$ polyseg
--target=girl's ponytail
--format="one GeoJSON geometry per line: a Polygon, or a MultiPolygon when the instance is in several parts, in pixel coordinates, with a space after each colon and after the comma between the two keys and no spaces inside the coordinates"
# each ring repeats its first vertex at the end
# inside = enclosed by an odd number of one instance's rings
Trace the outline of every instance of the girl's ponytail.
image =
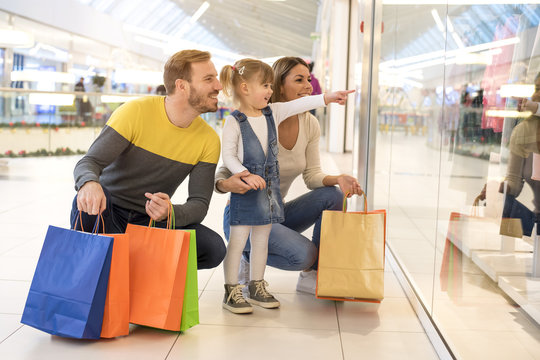
{"type": "Polygon", "coordinates": [[[230,65],[226,65],[221,69],[220,76],[220,81],[223,89],[222,90],[224,94],[228,97],[232,96],[233,94],[233,80],[232,82],[233,74],[233,67],[230,65]]]}

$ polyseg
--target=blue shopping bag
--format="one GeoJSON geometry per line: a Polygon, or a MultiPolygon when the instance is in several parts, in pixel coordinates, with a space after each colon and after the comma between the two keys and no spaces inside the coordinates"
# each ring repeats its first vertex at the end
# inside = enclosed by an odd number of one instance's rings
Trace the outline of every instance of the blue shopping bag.
{"type": "Polygon", "coordinates": [[[25,324],[51,334],[66,337],[86,339],[100,339],[112,252],[113,238],[104,236],[49,226],[31,285],[21,322],[25,324]]]}

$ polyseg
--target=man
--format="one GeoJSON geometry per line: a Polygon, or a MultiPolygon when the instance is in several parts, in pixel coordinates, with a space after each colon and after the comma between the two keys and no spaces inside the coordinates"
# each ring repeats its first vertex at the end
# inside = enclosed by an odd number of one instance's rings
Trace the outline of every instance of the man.
{"type": "Polygon", "coordinates": [[[79,92],[85,92],[84,79],[82,76],[79,80],[78,84],[77,82],[74,88],[74,91],[79,92]]]}
{"type": "Polygon", "coordinates": [[[167,62],[164,69],[164,82],[168,96],[148,96],[130,101],[118,108],[113,114],[86,154],[77,164],[74,171],[75,187],[78,192],[72,206],[71,221],[73,228],[79,210],[85,229],[92,229],[97,214],[103,213],[106,233],[124,232],[128,223],[147,225],[151,217],[162,228],[167,217],[169,200],[184,179],[189,175],[189,196],[185,204],[174,204],[176,229],[195,229],[197,233],[198,269],[212,268],[220,264],[224,257],[226,249],[222,238],[212,230],[200,224],[206,215],[212,194],[215,168],[219,159],[220,143],[218,134],[198,115],[217,110],[217,96],[222,88],[209,53],[196,50],[184,50],[173,55],[167,62]]]}
{"type": "MultiPolygon", "coordinates": [[[[84,121],[84,117],[86,110],[87,104],[86,106],[87,100],[85,101],[86,96],[77,95],[75,101],[76,110],[77,114],[77,119],[79,123],[83,121],[84,121]]],[[[75,84],[74,91],[79,92],[85,92],[84,79],[82,76],[79,80],[79,82],[75,84]]]]}

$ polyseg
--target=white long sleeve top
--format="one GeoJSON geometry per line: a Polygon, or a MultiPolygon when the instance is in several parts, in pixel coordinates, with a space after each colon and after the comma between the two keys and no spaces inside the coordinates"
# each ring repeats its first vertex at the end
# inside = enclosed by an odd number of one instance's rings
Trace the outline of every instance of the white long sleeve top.
{"type": "MultiPolygon", "coordinates": [[[[243,145],[240,128],[239,124],[234,117],[231,115],[226,118],[222,136],[222,158],[224,164],[234,175],[247,169],[242,165],[243,159],[243,145]]],[[[277,133],[279,123],[289,117],[318,107],[325,106],[324,95],[319,95],[304,97],[288,102],[273,103],[269,104],[273,115],[277,133]]],[[[259,141],[266,156],[268,145],[268,131],[265,116],[262,115],[257,117],[247,117],[248,121],[259,141]]]]}
{"type": "MultiPolygon", "coordinates": [[[[285,198],[292,184],[296,177],[302,174],[304,182],[310,190],[324,186],[323,181],[327,174],[322,172],[320,161],[319,145],[320,135],[320,128],[318,119],[308,112],[298,114],[299,124],[299,130],[295,145],[290,149],[286,149],[279,142],[279,152],[278,157],[280,169],[280,188],[282,197],[285,198]]],[[[220,180],[224,180],[230,177],[232,174],[223,164],[218,170],[215,177],[215,184],[220,180]]],[[[217,193],[221,193],[217,187],[214,188],[217,193]]]]}

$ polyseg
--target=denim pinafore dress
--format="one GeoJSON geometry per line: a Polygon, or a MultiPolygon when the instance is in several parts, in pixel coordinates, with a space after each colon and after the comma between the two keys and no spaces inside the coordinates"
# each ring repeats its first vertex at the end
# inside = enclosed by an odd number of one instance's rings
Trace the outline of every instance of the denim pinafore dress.
{"type": "Polygon", "coordinates": [[[244,194],[231,193],[230,202],[230,225],[262,225],[274,223],[280,223],[284,221],[284,209],[280,191],[279,168],[277,157],[278,149],[276,128],[271,109],[268,105],[262,111],[267,123],[268,135],[268,148],[265,156],[263,149],[245,114],[236,110],[231,114],[239,123],[243,144],[243,164],[250,173],[261,176],[266,181],[266,188],[261,190],[250,190],[244,194]]]}

